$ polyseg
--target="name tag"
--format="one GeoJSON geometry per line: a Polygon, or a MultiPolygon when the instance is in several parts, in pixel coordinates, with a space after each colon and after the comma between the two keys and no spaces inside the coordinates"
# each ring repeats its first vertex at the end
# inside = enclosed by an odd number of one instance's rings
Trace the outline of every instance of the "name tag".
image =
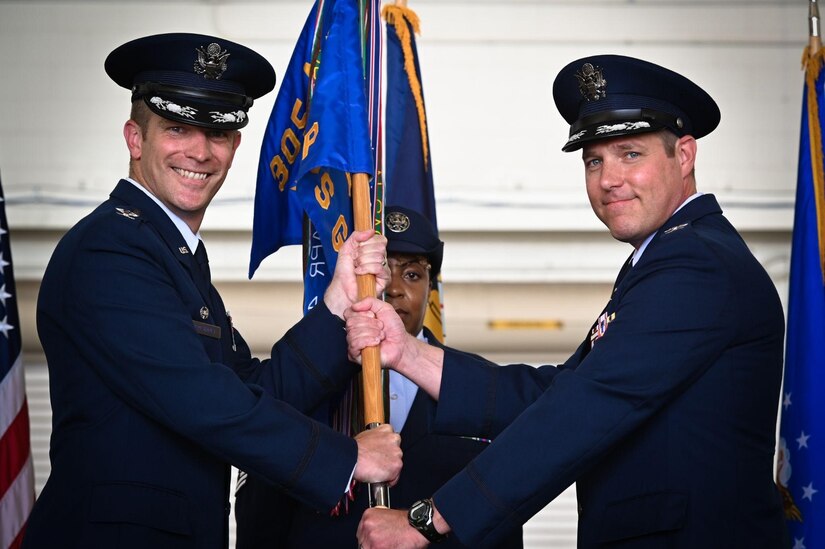
{"type": "Polygon", "coordinates": [[[193,320],[193,323],[195,330],[198,334],[206,336],[211,338],[220,339],[221,335],[221,327],[193,320]]]}

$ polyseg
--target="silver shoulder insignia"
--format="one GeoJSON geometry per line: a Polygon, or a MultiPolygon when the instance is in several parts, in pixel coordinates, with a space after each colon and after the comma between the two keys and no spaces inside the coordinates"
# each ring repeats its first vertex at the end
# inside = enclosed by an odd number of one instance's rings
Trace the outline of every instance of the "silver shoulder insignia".
{"type": "Polygon", "coordinates": [[[679,225],[671,227],[667,229],[662,233],[664,234],[669,234],[682,229],[688,226],[688,223],[684,223],[679,225]]]}
{"type": "Polygon", "coordinates": [[[117,207],[116,212],[117,214],[132,220],[136,219],[140,217],[140,210],[133,210],[117,207]]]}

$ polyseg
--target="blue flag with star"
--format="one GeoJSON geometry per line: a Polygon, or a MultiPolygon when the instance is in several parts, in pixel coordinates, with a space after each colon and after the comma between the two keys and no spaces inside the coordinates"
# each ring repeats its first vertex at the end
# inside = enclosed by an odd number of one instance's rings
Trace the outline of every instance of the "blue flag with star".
{"type": "Polygon", "coordinates": [[[249,273],[251,278],[263,259],[284,245],[301,243],[304,239],[302,221],[305,212],[311,224],[304,270],[304,310],[311,309],[324,292],[334,271],[338,250],[354,228],[350,188],[350,173],[375,173],[368,117],[358,6],[353,0],[326,0],[315,2],[297,43],[276,99],[262,145],[256,189],[253,235],[249,273]]]}
{"type": "Polygon", "coordinates": [[[777,482],[782,496],[793,549],[825,548],[825,436],[825,354],[822,347],[825,336],[825,228],[825,187],[822,136],[825,73],[821,70],[824,50],[807,56],[805,91],[803,95],[800,149],[791,260],[785,368],[777,470],[777,482]]]}

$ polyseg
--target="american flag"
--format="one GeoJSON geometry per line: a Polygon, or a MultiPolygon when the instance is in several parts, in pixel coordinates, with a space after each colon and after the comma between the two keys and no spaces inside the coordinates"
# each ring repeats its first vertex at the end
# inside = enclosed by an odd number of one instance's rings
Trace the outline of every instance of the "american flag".
{"type": "Polygon", "coordinates": [[[29,431],[29,421],[21,353],[21,340],[9,241],[9,236],[2,187],[0,183],[0,549],[20,547],[26,522],[34,501],[34,483],[29,431]]]}

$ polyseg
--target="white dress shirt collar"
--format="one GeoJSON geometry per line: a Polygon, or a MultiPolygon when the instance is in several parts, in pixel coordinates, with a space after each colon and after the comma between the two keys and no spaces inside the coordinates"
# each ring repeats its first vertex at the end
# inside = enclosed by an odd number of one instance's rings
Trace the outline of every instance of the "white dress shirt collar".
{"type": "Polygon", "coordinates": [[[194,254],[200,241],[200,234],[195,234],[187,224],[178,216],[174,213],[154,195],[138,182],[130,178],[125,179],[143,192],[155,202],[167,215],[177,228],[186,242],[192,254],[194,254]]]}

